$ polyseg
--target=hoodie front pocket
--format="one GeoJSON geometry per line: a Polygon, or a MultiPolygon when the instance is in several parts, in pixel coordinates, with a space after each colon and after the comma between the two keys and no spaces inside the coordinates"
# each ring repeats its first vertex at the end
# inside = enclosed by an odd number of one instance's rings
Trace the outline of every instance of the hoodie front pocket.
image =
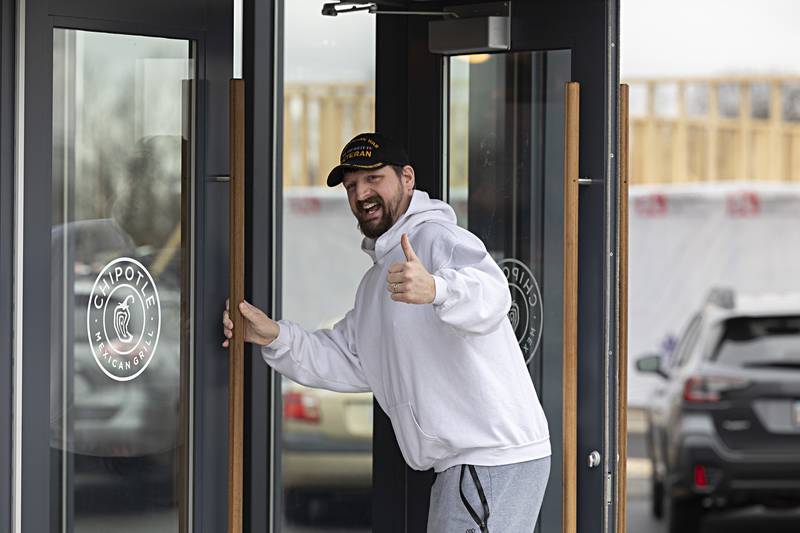
{"type": "Polygon", "coordinates": [[[432,467],[435,462],[445,456],[450,450],[440,439],[423,431],[420,426],[414,414],[413,409],[410,403],[404,403],[396,406],[390,410],[389,414],[397,440],[404,458],[410,467],[417,470],[426,470],[432,467]]]}

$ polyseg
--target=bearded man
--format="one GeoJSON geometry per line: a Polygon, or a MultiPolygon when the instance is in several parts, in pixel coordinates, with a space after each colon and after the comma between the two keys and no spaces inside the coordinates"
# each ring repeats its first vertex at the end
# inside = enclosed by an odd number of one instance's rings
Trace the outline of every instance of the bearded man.
{"type": "MultiPolygon", "coordinates": [[[[331,171],[326,182],[331,188],[343,184],[351,209],[364,236],[361,247],[374,261],[359,284],[353,308],[331,328],[309,332],[289,320],[274,321],[248,302],[237,303],[244,319],[245,341],[259,344],[264,361],[280,373],[303,385],[343,392],[371,391],[392,424],[403,458],[412,469],[435,469],[427,530],[432,533],[475,531],[505,533],[530,533],[534,529],[549,474],[551,453],[548,426],[507,314],[512,303],[506,278],[477,236],[457,225],[455,213],[449,205],[415,189],[415,172],[403,147],[382,134],[366,133],[356,136],[342,149],[340,164],[331,171]]],[[[228,345],[233,326],[226,307],[223,316],[224,347],[228,345]]]]}

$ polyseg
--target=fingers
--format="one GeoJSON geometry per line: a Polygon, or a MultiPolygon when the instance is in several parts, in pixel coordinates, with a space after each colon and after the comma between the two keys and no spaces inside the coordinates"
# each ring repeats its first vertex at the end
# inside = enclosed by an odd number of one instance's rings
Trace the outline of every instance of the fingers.
{"type": "MultiPolygon", "coordinates": [[[[249,342],[248,337],[250,333],[247,333],[252,325],[258,323],[264,313],[244,299],[238,305],[238,309],[242,318],[246,319],[250,324],[250,326],[245,327],[244,331],[246,336],[245,341],[249,342]]],[[[230,301],[226,298],[226,305],[222,315],[223,331],[225,339],[221,345],[226,348],[230,346],[229,339],[233,339],[233,332],[234,324],[230,314],[230,301]]]]}
{"type": "Polygon", "coordinates": [[[412,304],[413,302],[410,293],[398,292],[396,293],[392,293],[390,297],[394,301],[412,304]]]}
{"type": "Polygon", "coordinates": [[[232,338],[233,334],[232,330],[234,326],[233,322],[230,318],[229,312],[227,309],[227,305],[228,303],[226,299],[226,310],[223,311],[222,321],[223,325],[223,333],[226,339],[223,341],[222,346],[226,349],[229,345],[228,339],[232,338]]]}
{"type": "Polygon", "coordinates": [[[405,267],[406,263],[402,262],[394,262],[390,267],[388,271],[390,273],[400,272],[401,271],[405,269],[405,267]]]}
{"type": "Polygon", "coordinates": [[[387,283],[402,283],[410,281],[410,276],[405,272],[397,272],[395,273],[389,273],[387,277],[387,283]]]}
{"type": "Polygon", "coordinates": [[[407,261],[419,261],[414,251],[411,246],[410,242],[406,233],[404,233],[401,238],[401,245],[403,249],[407,261]]]}
{"type": "Polygon", "coordinates": [[[411,291],[410,288],[407,284],[397,283],[387,283],[387,291],[393,294],[397,294],[411,291]]]}
{"type": "Polygon", "coordinates": [[[225,305],[225,309],[223,312],[222,316],[223,332],[225,339],[222,344],[222,347],[227,348],[229,347],[229,341],[233,336],[233,331],[234,324],[230,317],[229,310],[229,299],[226,298],[225,305]]]}

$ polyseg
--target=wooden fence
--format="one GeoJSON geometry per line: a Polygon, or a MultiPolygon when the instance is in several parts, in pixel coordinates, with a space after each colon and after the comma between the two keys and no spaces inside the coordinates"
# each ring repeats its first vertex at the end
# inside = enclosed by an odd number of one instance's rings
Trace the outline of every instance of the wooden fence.
{"type": "MultiPolygon", "coordinates": [[[[626,79],[631,86],[630,161],[630,180],[632,184],[728,181],[800,181],[800,77],[661,79],[626,79]]],[[[284,99],[284,138],[283,161],[284,183],[286,187],[323,185],[329,169],[337,164],[340,149],[355,134],[374,129],[374,83],[321,83],[317,84],[286,84],[284,99]]],[[[467,130],[467,121],[455,121],[451,127],[467,130]]],[[[463,138],[467,132],[453,131],[450,138],[463,138]]]]}
{"type": "Polygon", "coordinates": [[[286,84],[284,95],[284,127],[283,166],[284,186],[324,186],[328,171],[339,163],[340,149],[356,134],[374,129],[374,85],[370,83],[329,83],[325,84],[286,84]]]}
{"type": "Polygon", "coordinates": [[[632,183],[656,183],[734,181],[800,181],[800,77],[794,78],[742,78],[627,80],[631,87],[630,178],[632,183]]]}

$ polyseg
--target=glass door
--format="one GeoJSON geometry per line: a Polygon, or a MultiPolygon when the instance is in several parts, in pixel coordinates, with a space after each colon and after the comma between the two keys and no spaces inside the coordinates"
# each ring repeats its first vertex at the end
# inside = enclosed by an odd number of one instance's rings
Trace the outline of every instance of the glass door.
{"type": "MultiPolygon", "coordinates": [[[[480,237],[505,273],[514,302],[508,314],[549,422],[553,454],[549,482],[539,519],[541,531],[614,531],[619,458],[617,437],[619,388],[617,380],[619,324],[617,287],[619,283],[617,133],[617,0],[591,3],[570,0],[560,3],[522,2],[470,3],[444,1],[428,11],[442,11],[441,16],[378,18],[377,130],[407,141],[418,178],[417,186],[435,197],[448,200],[457,212],[459,223],[480,237]]],[[[380,416],[375,418],[375,471],[395,476],[396,481],[376,486],[376,517],[391,516],[383,524],[389,531],[400,518],[406,530],[424,530],[432,476],[407,470],[395,449],[393,435],[380,416]]]]}
{"type": "Polygon", "coordinates": [[[208,226],[226,231],[227,205],[205,200],[223,197],[221,175],[227,174],[228,129],[215,126],[227,123],[227,83],[232,73],[232,3],[210,2],[224,15],[206,20],[206,8],[179,6],[173,2],[141,2],[136,13],[101,2],[63,2],[56,6],[32,0],[23,3],[25,27],[17,50],[24,61],[19,87],[23,87],[19,141],[23,154],[17,177],[17,336],[15,346],[17,411],[14,441],[16,461],[15,530],[24,533],[154,532],[222,531],[227,505],[204,506],[205,499],[226,502],[225,463],[227,416],[208,407],[208,400],[227,397],[227,383],[214,377],[227,374],[225,353],[217,339],[204,335],[213,318],[216,327],[224,299],[227,271],[214,267],[227,259],[227,236],[209,233],[208,226]]]}
{"type": "MultiPolygon", "coordinates": [[[[350,308],[361,278],[372,262],[360,248],[361,238],[342,187],[331,189],[325,183],[328,171],[338,164],[341,148],[359,132],[374,130],[374,48],[375,18],[367,13],[332,21],[320,13],[320,3],[313,0],[285,2],[284,22],[285,34],[284,56],[283,175],[281,182],[281,317],[292,320],[309,330],[328,328],[341,319],[350,308]],[[328,265],[327,276],[318,276],[320,264],[328,265]]],[[[326,531],[361,533],[371,530],[373,393],[341,393],[305,387],[281,375],[280,445],[275,449],[281,468],[276,497],[282,497],[279,532],[288,533],[320,533],[326,531]]]]}
{"type": "MultiPolygon", "coordinates": [[[[543,350],[544,307],[543,292],[549,285],[544,282],[546,247],[546,223],[559,221],[561,209],[554,205],[562,196],[564,164],[564,88],[570,77],[571,55],[567,49],[547,52],[524,52],[505,54],[480,54],[453,56],[449,61],[448,197],[457,213],[460,224],[480,237],[506,274],[513,297],[512,308],[509,315],[526,362],[538,366],[543,363],[536,360],[543,350]]],[[[541,374],[533,373],[537,390],[542,391],[541,374]]]]}
{"type": "Polygon", "coordinates": [[[192,328],[189,313],[191,304],[190,241],[192,170],[191,91],[196,74],[194,43],[187,40],[55,28],[53,32],[53,156],[51,217],[50,394],[51,503],[53,531],[102,531],[112,519],[116,531],[177,531],[180,514],[185,514],[188,413],[188,378],[192,328]]]}
{"type": "Polygon", "coordinates": [[[566,431],[575,421],[572,381],[569,370],[574,368],[574,353],[568,353],[565,343],[564,315],[573,293],[566,277],[565,232],[568,222],[565,217],[565,164],[567,145],[567,87],[571,74],[571,52],[567,50],[459,55],[448,58],[448,197],[458,216],[458,222],[481,239],[506,276],[512,297],[509,318],[549,423],[553,455],[546,501],[541,514],[541,523],[559,523],[564,508],[574,501],[574,470],[561,468],[567,456],[574,460],[575,433],[566,431]],[[563,509],[553,508],[554,497],[562,501],[563,509]]]}

